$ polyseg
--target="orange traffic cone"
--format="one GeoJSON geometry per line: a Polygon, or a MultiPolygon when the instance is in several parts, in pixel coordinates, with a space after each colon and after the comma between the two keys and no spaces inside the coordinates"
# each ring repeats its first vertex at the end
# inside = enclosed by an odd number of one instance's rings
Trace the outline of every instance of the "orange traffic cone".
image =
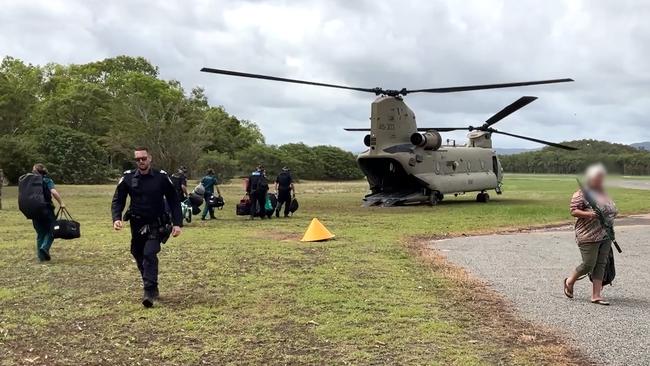
{"type": "Polygon", "coordinates": [[[301,241],[303,242],[307,242],[322,241],[330,239],[336,236],[330,232],[317,218],[313,218],[310,224],[301,241]]]}

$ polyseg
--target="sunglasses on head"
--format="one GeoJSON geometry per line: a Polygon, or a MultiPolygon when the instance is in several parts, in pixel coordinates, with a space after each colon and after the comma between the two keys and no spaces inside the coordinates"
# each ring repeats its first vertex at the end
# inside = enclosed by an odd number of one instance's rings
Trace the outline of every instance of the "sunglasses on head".
{"type": "Polygon", "coordinates": [[[147,160],[149,158],[145,157],[136,157],[134,160],[137,162],[143,162],[147,160]]]}

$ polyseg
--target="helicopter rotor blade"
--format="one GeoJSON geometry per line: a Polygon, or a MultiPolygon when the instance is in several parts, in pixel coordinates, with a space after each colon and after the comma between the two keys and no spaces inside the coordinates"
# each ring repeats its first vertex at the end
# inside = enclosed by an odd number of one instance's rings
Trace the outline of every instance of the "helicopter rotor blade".
{"type": "Polygon", "coordinates": [[[532,102],[537,99],[537,97],[531,96],[523,96],[514,102],[504,108],[500,111],[495,114],[485,121],[484,128],[490,127],[492,125],[498,122],[509,115],[531,103],[532,102]]]}
{"type": "Polygon", "coordinates": [[[547,141],[534,138],[505,132],[500,131],[492,129],[488,129],[489,132],[494,133],[501,134],[530,141],[535,142],[546,145],[567,150],[578,150],[578,148],[570,146],[547,141]]]}
{"type": "Polygon", "coordinates": [[[467,91],[502,88],[515,87],[546,84],[566,82],[573,82],[574,80],[570,78],[565,78],[561,79],[554,79],[534,81],[518,82],[511,83],[489,84],[480,85],[462,86],[454,87],[432,88],[427,89],[405,90],[405,94],[422,92],[431,93],[446,93],[467,91]]]}
{"type": "Polygon", "coordinates": [[[292,83],[327,87],[334,88],[351,90],[374,93],[375,94],[383,92],[380,88],[362,88],[316,82],[294,79],[284,78],[272,76],[258,74],[246,73],[234,71],[220,69],[208,68],[204,67],[199,71],[210,73],[250,78],[259,79],[292,83]]]}
{"type": "Polygon", "coordinates": [[[420,131],[427,131],[434,130],[440,132],[447,132],[459,130],[471,130],[474,128],[466,127],[418,127],[417,130],[420,131]]]}
{"type": "Polygon", "coordinates": [[[345,131],[356,132],[368,132],[372,130],[369,128],[344,128],[345,131]]]}

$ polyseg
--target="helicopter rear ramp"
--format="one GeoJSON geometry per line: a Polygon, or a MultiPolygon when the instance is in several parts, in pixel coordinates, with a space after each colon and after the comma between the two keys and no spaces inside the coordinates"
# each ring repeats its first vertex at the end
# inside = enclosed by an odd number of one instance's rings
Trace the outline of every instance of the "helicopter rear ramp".
{"type": "Polygon", "coordinates": [[[402,166],[396,159],[390,158],[368,158],[358,158],[358,164],[366,176],[370,186],[371,193],[364,197],[364,206],[391,206],[418,203],[429,200],[426,194],[426,183],[414,176],[407,173],[402,166]]]}

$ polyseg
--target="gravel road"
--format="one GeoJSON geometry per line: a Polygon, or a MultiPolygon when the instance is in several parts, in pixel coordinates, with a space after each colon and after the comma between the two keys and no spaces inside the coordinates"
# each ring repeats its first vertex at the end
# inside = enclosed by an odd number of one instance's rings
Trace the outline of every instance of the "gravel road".
{"type": "Polygon", "coordinates": [[[650,217],[633,217],[621,220],[617,228],[617,238],[623,249],[623,254],[615,253],[617,276],[613,285],[605,288],[603,294],[613,304],[608,307],[590,303],[590,281],[586,279],[576,283],[574,300],[567,299],[563,294],[562,281],[573,267],[579,265],[579,253],[573,238],[573,232],[568,228],[526,233],[456,238],[431,242],[431,246],[438,249],[452,262],[465,268],[474,275],[484,280],[508,299],[523,317],[534,322],[546,324],[557,331],[580,348],[595,361],[610,365],[650,365],[650,273],[648,259],[650,255],[650,217]]]}

